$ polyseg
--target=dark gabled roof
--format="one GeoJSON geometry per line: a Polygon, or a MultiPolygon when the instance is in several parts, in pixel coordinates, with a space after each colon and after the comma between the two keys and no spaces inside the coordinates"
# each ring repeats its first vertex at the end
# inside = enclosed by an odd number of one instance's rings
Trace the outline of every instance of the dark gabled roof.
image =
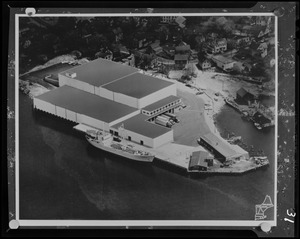
{"type": "Polygon", "coordinates": [[[174,59],[175,61],[179,60],[183,60],[187,61],[188,59],[188,55],[182,55],[179,54],[175,55],[174,59]]]}
{"type": "Polygon", "coordinates": [[[247,91],[243,88],[241,88],[236,92],[237,94],[237,95],[241,96],[239,97],[243,97],[249,92],[247,91]]]}
{"type": "Polygon", "coordinates": [[[201,63],[207,60],[209,61],[206,57],[205,55],[199,54],[198,57],[198,62],[201,63]]]}
{"type": "Polygon", "coordinates": [[[191,45],[181,45],[183,46],[178,46],[174,49],[177,51],[189,51],[191,49],[190,46],[191,45]]]}
{"type": "Polygon", "coordinates": [[[243,98],[245,95],[253,96],[253,94],[251,94],[251,93],[247,91],[242,87],[243,88],[241,88],[237,91],[237,95],[238,95],[243,98]]]}
{"type": "Polygon", "coordinates": [[[197,152],[193,152],[190,159],[190,163],[189,165],[190,167],[197,166],[208,167],[208,165],[206,161],[205,163],[205,159],[211,159],[214,157],[209,156],[209,153],[205,151],[195,151],[197,152]]]}

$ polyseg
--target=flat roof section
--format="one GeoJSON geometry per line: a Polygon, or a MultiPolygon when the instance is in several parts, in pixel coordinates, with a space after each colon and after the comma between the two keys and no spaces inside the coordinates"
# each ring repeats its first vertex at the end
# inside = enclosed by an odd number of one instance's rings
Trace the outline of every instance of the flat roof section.
{"type": "Polygon", "coordinates": [[[142,109],[148,111],[150,112],[166,105],[180,99],[181,98],[173,95],[171,95],[167,97],[160,100],[149,105],[142,109]]]}
{"type": "Polygon", "coordinates": [[[150,76],[139,73],[136,73],[125,77],[121,79],[108,84],[102,87],[113,92],[115,92],[130,96],[139,99],[144,97],[159,90],[174,84],[174,83],[160,79],[150,76]]]}
{"type": "Polygon", "coordinates": [[[158,137],[172,130],[171,128],[167,128],[147,121],[148,117],[142,114],[138,114],[138,115],[132,117],[120,123],[111,126],[117,130],[122,124],[124,124],[124,128],[128,130],[136,133],[153,139],[158,137]]]}
{"type": "Polygon", "coordinates": [[[229,143],[228,143],[223,139],[216,135],[212,133],[209,133],[201,137],[203,139],[209,144],[216,150],[221,154],[227,158],[227,157],[231,157],[237,154],[237,152],[231,148],[229,143]]]}
{"type": "Polygon", "coordinates": [[[138,110],[134,108],[120,103],[112,101],[90,93],[65,85],[56,89],[55,89],[36,97],[36,98],[47,102],[52,104],[69,110],[78,113],[109,123],[138,110]]]}
{"type": "Polygon", "coordinates": [[[98,87],[128,75],[138,72],[138,69],[119,63],[100,58],[85,64],[78,66],[66,71],[60,73],[60,74],[71,73],[76,73],[75,79],[85,82],[98,87]]]}

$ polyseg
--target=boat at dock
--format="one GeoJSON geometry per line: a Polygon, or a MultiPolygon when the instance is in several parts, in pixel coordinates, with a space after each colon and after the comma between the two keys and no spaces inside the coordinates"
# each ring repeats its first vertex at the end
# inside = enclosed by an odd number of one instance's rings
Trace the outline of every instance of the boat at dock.
{"type": "Polygon", "coordinates": [[[124,141],[119,138],[116,138],[112,135],[103,131],[98,131],[93,133],[91,131],[87,132],[85,136],[88,142],[95,147],[100,149],[120,156],[129,159],[141,162],[152,162],[155,156],[153,154],[137,149],[135,149],[133,145],[129,144],[127,145],[124,141]]]}

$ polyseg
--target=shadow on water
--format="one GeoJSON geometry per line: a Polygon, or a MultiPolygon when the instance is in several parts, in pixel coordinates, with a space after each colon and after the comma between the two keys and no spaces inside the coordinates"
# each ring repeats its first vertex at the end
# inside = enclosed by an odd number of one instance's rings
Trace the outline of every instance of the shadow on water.
{"type": "Polygon", "coordinates": [[[115,167],[122,168],[130,168],[130,170],[133,170],[139,173],[142,173],[144,176],[153,177],[155,174],[151,163],[140,162],[124,158],[124,157],[113,154],[109,152],[104,151],[94,147],[87,142],[86,150],[87,154],[92,160],[97,161],[102,160],[100,161],[108,160],[112,162],[115,167]]]}
{"type": "MultiPolygon", "coordinates": [[[[213,177],[224,176],[233,177],[238,177],[242,174],[215,173],[189,173],[185,169],[157,159],[155,158],[152,163],[147,163],[124,159],[123,157],[107,152],[101,150],[94,147],[87,142],[84,137],[84,133],[74,130],[73,127],[77,124],[47,113],[37,110],[33,110],[32,112],[36,123],[43,126],[64,134],[70,136],[75,137],[82,140],[86,145],[86,153],[88,157],[92,160],[96,162],[107,160],[111,161],[115,167],[122,167],[129,168],[134,171],[145,176],[150,177],[155,177],[155,172],[154,167],[170,172],[174,173],[181,176],[195,180],[201,180],[213,177]]],[[[243,173],[244,176],[251,173],[254,171],[259,170],[266,171],[268,167],[264,167],[243,173]]],[[[272,130],[271,128],[266,128],[260,131],[266,133],[272,130]]]]}

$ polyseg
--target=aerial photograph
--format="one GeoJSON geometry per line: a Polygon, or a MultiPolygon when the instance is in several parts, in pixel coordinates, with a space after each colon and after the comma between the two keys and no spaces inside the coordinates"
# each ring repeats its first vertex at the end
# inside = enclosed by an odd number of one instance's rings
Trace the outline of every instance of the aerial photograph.
{"type": "Polygon", "coordinates": [[[131,16],[117,16],[19,17],[19,205],[20,219],[27,220],[265,220],[273,221],[276,217],[275,179],[276,156],[275,152],[276,124],[276,96],[275,17],[268,15],[231,16],[224,14],[209,16],[192,16],[178,15],[150,16],[142,14],[131,16]]]}

